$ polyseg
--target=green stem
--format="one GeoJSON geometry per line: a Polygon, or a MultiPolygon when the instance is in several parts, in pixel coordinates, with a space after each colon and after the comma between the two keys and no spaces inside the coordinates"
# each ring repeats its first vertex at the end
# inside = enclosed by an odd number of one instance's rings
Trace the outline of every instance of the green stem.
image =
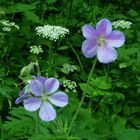
{"type": "Polygon", "coordinates": [[[0,116],[0,135],[1,133],[0,139],[3,140],[4,140],[3,133],[3,127],[1,115],[0,116]]]}
{"type": "Polygon", "coordinates": [[[87,87],[88,89],[90,79],[92,75],[96,65],[97,59],[97,57],[94,61],[93,65],[89,74],[88,78],[85,89],[84,90],[83,95],[80,102],[78,107],[72,119],[70,126],[68,130],[67,135],[68,136],[76,119],[82,105],[85,98],[86,92],[87,87]]]}
{"type": "Polygon", "coordinates": [[[38,126],[39,128],[39,122],[38,113],[36,113],[35,124],[35,132],[37,136],[39,133],[38,126]]]}
{"type": "Polygon", "coordinates": [[[37,71],[37,75],[40,76],[41,74],[39,66],[38,60],[36,60],[36,65],[37,71]]]}
{"type": "Polygon", "coordinates": [[[48,56],[49,54],[48,63],[49,70],[51,70],[52,64],[52,55],[53,53],[52,48],[53,47],[49,46],[49,52],[48,56]]]}
{"type": "Polygon", "coordinates": [[[82,72],[84,72],[83,66],[79,57],[76,51],[72,45],[68,42],[68,44],[76,56],[81,68],[82,72]]]}

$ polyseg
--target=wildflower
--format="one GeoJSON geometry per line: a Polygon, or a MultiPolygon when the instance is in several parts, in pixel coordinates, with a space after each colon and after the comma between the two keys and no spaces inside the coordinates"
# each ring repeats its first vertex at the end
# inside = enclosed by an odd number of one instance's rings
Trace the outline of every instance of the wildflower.
{"type": "Polygon", "coordinates": [[[1,23],[4,27],[2,29],[3,31],[7,31],[7,32],[11,31],[12,27],[13,27],[19,30],[19,26],[14,23],[16,22],[11,22],[7,20],[0,20],[0,25],[1,23]]]}
{"type": "Polygon", "coordinates": [[[53,78],[41,79],[37,78],[32,81],[31,80],[30,87],[30,91],[32,95],[23,101],[24,107],[26,110],[31,111],[35,111],[39,109],[39,117],[44,121],[49,121],[54,120],[56,116],[56,112],[52,105],[53,104],[59,107],[63,107],[67,105],[68,103],[68,97],[64,92],[58,91],[57,91],[59,87],[59,81],[57,79],[53,78]]]}
{"type": "Polygon", "coordinates": [[[42,53],[43,51],[40,45],[39,46],[33,45],[34,46],[30,46],[30,52],[36,54],[42,53]]]}
{"type": "Polygon", "coordinates": [[[11,27],[3,27],[2,29],[3,31],[7,31],[7,32],[11,31],[11,27]]]}
{"type": "Polygon", "coordinates": [[[76,89],[77,85],[75,81],[67,80],[65,80],[62,82],[63,86],[64,87],[65,87],[68,92],[70,90],[73,91],[74,93],[77,92],[76,89]]]}
{"type": "Polygon", "coordinates": [[[29,84],[27,84],[19,93],[19,97],[16,99],[15,104],[17,104],[21,102],[29,96],[30,96],[30,91],[27,92],[27,90],[29,86],[29,84]]]}
{"type": "Polygon", "coordinates": [[[36,27],[35,31],[37,32],[37,35],[42,36],[44,38],[48,39],[52,41],[55,41],[63,37],[65,37],[66,34],[69,34],[69,30],[63,27],[59,26],[45,25],[43,26],[36,27]]]}
{"type": "Polygon", "coordinates": [[[63,73],[68,74],[71,72],[75,72],[73,71],[78,69],[76,67],[75,65],[71,65],[67,63],[65,64],[63,64],[63,68],[61,70],[63,73]]]}
{"type": "Polygon", "coordinates": [[[113,25],[115,29],[119,27],[123,28],[123,29],[127,28],[127,29],[131,27],[132,22],[123,20],[118,20],[116,21],[115,21],[111,24],[113,25]]]}
{"type": "Polygon", "coordinates": [[[93,58],[96,54],[99,61],[99,62],[104,63],[109,63],[115,61],[117,58],[117,53],[115,49],[113,48],[118,48],[122,46],[124,44],[125,40],[124,34],[121,32],[117,30],[112,31],[112,26],[111,22],[107,19],[103,19],[99,21],[96,26],[96,30],[90,25],[86,25],[82,27],[83,36],[87,39],[83,42],[82,47],[82,52],[86,58],[93,58]]]}
{"type": "MultiPolygon", "coordinates": [[[[19,92],[19,96],[16,100],[15,103],[17,104],[21,102],[28,97],[32,96],[31,95],[30,86],[31,80],[28,80],[26,86],[19,92]]],[[[37,80],[38,80],[43,83],[45,83],[43,82],[47,79],[46,78],[39,76],[35,77],[32,77],[37,80]]]]}

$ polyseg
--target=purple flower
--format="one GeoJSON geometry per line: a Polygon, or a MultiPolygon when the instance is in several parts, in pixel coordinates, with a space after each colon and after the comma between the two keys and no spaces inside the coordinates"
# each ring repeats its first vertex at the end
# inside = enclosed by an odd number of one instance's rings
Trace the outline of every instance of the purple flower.
{"type": "Polygon", "coordinates": [[[54,120],[56,116],[56,112],[52,105],[53,104],[59,107],[63,107],[67,105],[68,103],[68,97],[64,92],[58,91],[57,91],[59,87],[60,84],[58,80],[54,78],[49,78],[45,80],[35,79],[30,83],[30,90],[31,92],[34,96],[28,98],[24,100],[24,108],[29,111],[35,111],[39,109],[39,117],[44,121],[49,121],[54,120]]]}
{"type": "MultiPolygon", "coordinates": [[[[16,99],[15,104],[17,104],[21,102],[28,97],[32,96],[31,95],[30,86],[30,82],[32,81],[29,80],[25,87],[19,92],[19,97],[16,99]]],[[[38,80],[43,83],[45,82],[46,78],[39,76],[33,76],[34,79],[38,80]]]]}
{"type": "Polygon", "coordinates": [[[96,29],[94,29],[91,25],[87,25],[83,26],[82,30],[83,34],[83,36],[87,39],[83,42],[82,47],[82,52],[86,58],[93,58],[96,54],[99,61],[99,62],[104,63],[109,63],[115,61],[117,58],[117,53],[115,49],[113,48],[118,48],[122,46],[124,44],[125,40],[124,34],[121,32],[117,30],[113,30],[112,32],[112,23],[107,19],[101,19],[96,25],[96,29]]]}
{"type": "Polygon", "coordinates": [[[15,104],[19,104],[21,102],[26,98],[28,97],[30,93],[25,93],[25,89],[27,85],[19,92],[19,97],[16,99],[15,104]]]}

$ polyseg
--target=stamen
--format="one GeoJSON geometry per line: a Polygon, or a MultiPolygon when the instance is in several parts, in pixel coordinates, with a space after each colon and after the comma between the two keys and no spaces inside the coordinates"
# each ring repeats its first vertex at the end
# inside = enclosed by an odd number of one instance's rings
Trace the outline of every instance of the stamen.
{"type": "Polygon", "coordinates": [[[100,45],[102,47],[106,42],[105,38],[103,36],[99,36],[97,39],[97,43],[99,47],[100,45]]]}

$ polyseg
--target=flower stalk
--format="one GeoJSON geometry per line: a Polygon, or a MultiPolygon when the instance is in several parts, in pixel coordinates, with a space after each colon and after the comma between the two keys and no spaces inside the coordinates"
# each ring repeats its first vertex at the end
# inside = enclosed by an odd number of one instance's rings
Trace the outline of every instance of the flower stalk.
{"type": "Polygon", "coordinates": [[[84,90],[81,100],[77,109],[75,113],[73,118],[72,119],[71,124],[70,122],[70,126],[68,130],[67,135],[68,136],[76,119],[80,110],[81,107],[85,98],[86,92],[87,87],[88,89],[89,83],[89,82],[93,73],[97,62],[97,58],[95,59],[90,72],[88,78],[85,89],[84,90]]]}

